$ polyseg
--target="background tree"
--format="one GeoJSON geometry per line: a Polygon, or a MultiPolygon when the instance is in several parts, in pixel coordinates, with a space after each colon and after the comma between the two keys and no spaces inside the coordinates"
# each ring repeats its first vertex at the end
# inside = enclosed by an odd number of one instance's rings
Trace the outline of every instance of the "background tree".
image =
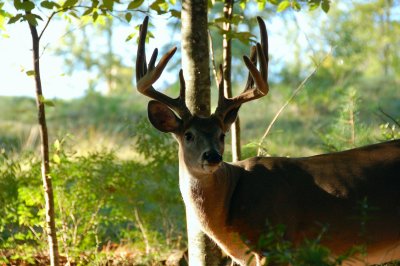
{"type": "MultiPolygon", "coordinates": [[[[232,96],[232,83],[231,79],[232,71],[232,47],[231,34],[232,20],[234,5],[234,1],[230,0],[225,0],[223,10],[225,22],[223,24],[224,33],[223,36],[223,69],[224,77],[223,75],[225,94],[226,97],[231,98],[232,96]]],[[[240,131],[240,120],[238,116],[235,122],[231,127],[231,138],[232,160],[233,162],[241,160],[241,154],[240,131]]]]}
{"type": "Polygon", "coordinates": [[[114,52],[115,38],[113,31],[119,28],[127,27],[129,25],[127,21],[119,17],[115,18],[111,16],[100,16],[94,23],[90,15],[85,15],[79,20],[68,25],[66,29],[67,33],[62,39],[60,44],[54,49],[56,54],[64,58],[66,74],[71,75],[75,74],[80,71],[84,71],[88,73],[92,73],[88,80],[88,90],[93,91],[105,82],[105,92],[109,94],[126,92],[131,89],[131,81],[133,77],[133,70],[130,65],[131,62],[126,60],[114,52]],[[74,44],[80,43],[79,47],[74,44]],[[94,36],[89,39],[88,36],[94,36]]]}

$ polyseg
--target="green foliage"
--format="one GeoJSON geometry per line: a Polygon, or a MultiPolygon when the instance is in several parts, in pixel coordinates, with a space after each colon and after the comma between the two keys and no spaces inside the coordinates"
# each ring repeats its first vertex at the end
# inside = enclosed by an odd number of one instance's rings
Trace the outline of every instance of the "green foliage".
{"type": "MultiPolygon", "coordinates": [[[[56,220],[61,252],[74,261],[103,261],[105,256],[97,252],[110,243],[128,246],[142,257],[134,259],[148,263],[157,260],[172,248],[179,248],[184,237],[184,213],[177,182],[176,148],[169,137],[158,133],[143,119],[139,118],[143,105],[131,105],[139,100],[129,97],[118,95],[109,98],[96,93],[89,93],[85,98],[69,102],[57,101],[48,116],[52,131],[67,132],[80,128],[84,132],[89,127],[106,135],[118,136],[119,142],[138,154],[127,160],[120,159],[112,150],[93,150],[80,155],[74,150],[82,144],[71,145],[75,139],[70,137],[54,141],[51,153],[51,169],[56,201],[56,220]],[[153,256],[144,255],[148,245],[153,256]],[[129,144],[129,137],[133,137],[134,145],[129,144]],[[152,146],[153,142],[157,149],[152,146]]],[[[2,150],[0,164],[0,206],[5,214],[0,220],[0,246],[2,261],[13,260],[32,261],[37,254],[45,249],[46,237],[43,230],[44,222],[42,187],[40,180],[40,164],[36,155],[25,151],[19,144],[14,144],[7,139],[1,139],[2,150]]],[[[22,98],[2,98],[0,108],[32,111],[8,112],[4,119],[34,123],[33,111],[35,107],[34,100],[22,98]]],[[[92,141],[99,147],[98,137],[92,141]]],[[[8,131],[5,127],[2,135],[8,131]]]]}
{"type": "Polygon", "coordinates": [[[12,157],[3,149],[0,154],[0,207],[3,214],[0,219],[0,261],[4,262],[6,253],[13,249],[11,259],[18,259],[31,260],[34,252],[46,245],[45,236],[41,236],[41,229],[44,223],[44,217],[41,192],[40,187],[40,180],[35,175],[40,175],[40,165],[37,161],[29,159],[29,156],[21,156],[17,159],[12,157]],[[31,179],[32,175],[36,178],[31,179]],[[30,176],[26,176],[27,172],[30,176]]]}
{"type": "Polygon", "coordinates": [[[0,32],[5,31],[5,23],[7,18],[11,16],[7,11],[3,9],[4,5],[4,2],[2,1],[0,1],[0,32]]]}
{"type": "Polygon", "coordinates": [[[291,2],[287,0],[280,2],[277,8],[277,11],[280,12],[284,11],[286,9],[291,6],[291,2]]]}
{"type": "MultiPolygon", "coordinates": [[[[281,12],[289,8],[299,12],[302,8],[307,6],[310,10],[314,10],[320,8],[326,13],[330,10],[331,0],[256,0],[257,6],[259,10],[265,9],[268,3],[269,3],[276,7],[276,12],[281,12]]],[[[239,5],[242,10],[245,10],[248,6],[248,4],[251,4],[249,0],[240,0],[239,5]]],[[[218,0],[213,2],[222,2],[224,1],[218,0]]],[[[211,6],[213,5],[209,4],[211,6]]]]}
{"type": "MultiPolygon", "coordinates": [[[[140,129],[141,135],[147,135],[146,142],[156,143],[160,141],[160,147],[171,150],[158,157],[158,150],[149,150],[144,153],[152,160],[145,162],[130,160],[125,161],[117,158],[113,152],[93,152],[81,157],[67,151],[65,139],[54,142],[51,174],[56,197],[57,215],[56,220],[62,253],[74,260],[79,260],[83,249],[90,256],[97,256],[98,249],[110,242],[129,244],[143,250],[143,230],[146,230],[146,240],[154,253],[162,255],[166,250],[179,244],[184,225],[183,207],[179,195],[177,180],[177,167],[170,164],[172,154],[176,156],[175,150],[163,144],[164,140],[152,139],[153,132],[148,133],[148,126],[140,129]],[[134,215],[134,210],[140,214],[140,218],[134,215]]],[[[11,158],[3,149],[0,159],[0,207],[4,215],[0,218],[1,238],[0,250],[10,250],[26,258],[31,257],[43,248],[47,238],[44,232],[44,215],[42,191],[40,181],[40,165],[33,154],[11,158]]],[[[138,150],[147,150],[142,147],[142,142],[137,142],[138,150]]]]}
{"type": "Polygon", "coordinates": [[[359,145],[358,136],[358,132],[361,132],[360,126],[358,123],[358,105],[359,99],[358,99],[356,90],[354,88],[350,88],[344,91],[340,106],[338,118],[337,117],[336,122],[329,126],[327,132],[326,130],[320,133],[320,135],[326,147],[331,151],[337,151],[347,149],[354,148],[359,145]]]}
{"type": "MultiPolygon", "coordinates": [[[[48,11],[48,22],[57,14],[63,14],[65,18],[70,19],[76,18],[82,20],[86,16],[90,16],[93,22],[97,21],[99,17],[107,17],[112,15],[116,6],[117,6],[126,10],[126,20],[129,22],[132,17],[132,14],[129,10],[135,11],[143,5],[144,0],[134,0],[127,4],[122,3],[118,0],[105,0],[101,1],[93,0],[85,1],[81,2],[77,0],[65,0],[62,4],[58,2],[49,0],[39,1],[29,1],[13,0],[13,5],[17,11],[17,13],[12,13],[2,10],[4,3],[0,2],[0,30],[4,29],[4,22],[5,18],[8,18],[8,24],[27,21],[32,25],[38,26],[38,21],[43,19],[42,14],[39,10],[42,9],[48,11]]],[[[167,12],[169,8],[169,3],[165,1],[156,1],[149,7],[158,12],[161,8],[167,12]]]]}
{"type": "Polygon", "coordinates": [[[144,1],[142,0],[134,0],[129,3],[127,8],[130,9],[135,9],[141,6],[144,1]]]}
{"type": "Polygon", "coordinates": [[[51,1],[44,1],[40,3],[41,7],[48,9],[51,9],[60,8],[60,5],[58,3],[51,1]]]}
{"type": "MultiPolygon", "coordinates": [[[[222,13],[221,0],[209,2],[209,6],[210,12],[209,16],[211,19],[209,23],[210,27],[214,27],[218,30],[219,36],[226,33],[222,25],[224,23],[230,23],[232,26],[232,30],[228,34],[228,39],[237,40],[247,45],[250,41],[255,42],[253,38],[255,36],[247,31],[239,31],[239,25],[246,24],[248,23],[243,15],[243,11],[247,9],[252,9],[252,3],[247,0],[243,0],[237,5],[233,4],[233,12],[230,19],[225,18],[222,13]]],[[[293,0],[268,0],[272,5],[276,6],[276,12],[281,12],[289,8],[289,7],[296,11],[300,11],[303,6],[309,6],[310,10],[314,10],[321,6],[322,10],[328,12],[330,5],[330,0],[299,0],[301,1],[293,0]]],[[[258,9],[262,11],[266,8],[267,0],[257,0],[258,9]]]]}
{"type": "Polygon", "coordinates": [[[286,264],[302,266],[314,265],[325,266],[341,266],[343,261],[358,253],[362,250],[360,247],[354,247],[340,255],[336,254],[334,257],[329,249],[325,247],[322,243],[328,228],[323,227],[320,234],[313,239],[305,239],[303,242],[296,245],[286,239],[286,228],[282,225],[278,225],[274,226],[270,224],[266,225],[265,233],[260,238],[256,250],[264,250],[263,255],[267,259],[262,265],[286,265],[286,264]]]}
{"type": "Polygon", "coordinates": [[[387,140],[391,140],[400,139],[400,127],[398,123],[391,124],[390,122],[380,125],[380,128],[382,132],[382,135],[383,139],[387,140]]]}

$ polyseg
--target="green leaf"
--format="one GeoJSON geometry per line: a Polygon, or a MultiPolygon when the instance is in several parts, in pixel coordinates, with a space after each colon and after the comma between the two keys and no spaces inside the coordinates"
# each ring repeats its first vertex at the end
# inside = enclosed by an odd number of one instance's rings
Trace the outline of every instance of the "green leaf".
{"type": "Polygon", "coordinates": [[[93,8],[90,8],[86,9],[84,13],[83,12],[82,16],[90,15],[93,11],[93,8]]]}
{"type": "Polygon", "coordinates": [[[136,32],[129,34],[125,40],[127,42],[131,40],[136,34],[136,32]]]}
{"type": "Polygon", "coordinates": [[[309,11],[311,11],[315,10],[319,7],[319,3],[314,2],[310,2],[308,5],[309,7],[309,11]]]}
{"type": "Polygon", "coordinates": [[[14,6],[17,10],[21,10],[22,8],[22,4],[21,0],[14,0],[14,6]]]}
{"type": "Polygon", "coordinates": [[[35,4],[33,2],[27,1],[14,0],[14,7],[18,10],[30,11],[34,9],[35,8],[35,4]]]}
{"type": "Polygon", "coordinates": [[[80,19],[79,15],[77,15],[74,11],[70,11],[69,14],[71,16],[77,18],[75,19],[80,19]]]}
{"type": "Polygon", "coordinates": [[[40,103],[42,103],[47,106],[52,107],[56,106],[55,105],[53,101],[45,99],[43,95],[40,95],[39,98],[40,103]]]}
{"type": "Polygon", "coordinates": [[[253,37],[255,36],[249,32],[233,32],[230,34],[228,34],[228,38],[235,39],[237,39],[243,43],[248,44],[252,36],[253,37]]]}
{"type": "Polygon", "coordinates": [[[103,0],[103,3],[104,7],[110,11],[111,11],[113,10],[114,0],[103,0]]]}
{"type": "Polygon", "coordinates": [[[326,13],[328,13],[328,12],[330,8],[330,0],[323,0],[321,6],[322,10],[326,13]]]}
{"type": "Polygon", "coordinates": [[[58,154],[54,154],[52,157],[54,158],[52,158],[54,162],[54,163],[59,164],[61,163],[61,159],[58,154]]]}
{"type": "Polygon", "coordinates": [[[300,5],[297,1],[293,1],[291,5],[292,5],[292,8],[296,11],[300,11],[301,10],[301,6],[300,5]]]}
{"type": "Polygon", "coordinates": [[[245,10],[246,6],[247,2],[246,4],[246,1],[240,1],[239,5],[242,10],[245,10]]]}
{"type": "Polygon", "coordinates": [[[258,8],[259,10],[263,10],[265,8],[266,2],[265,0],[260,0],[262,1],[257,1],[258,8]]]}
{"type": "Polygon", "coordinates": [[[35,71],[34,70],[25,71],[27,72],[25,73],[29,76],[34,76],[35,75],[35,71]]]}
{"type": "Polygon", "coordinates": [[[63,5],[64,8],[69,7],[75,6],[77,4],[78,0],[66,0],[63,5]]]}
{"type": "Polygon", "coordinates": [[[168,7],[169,7],[168,3],[164,0],[156,0],[150,5],[150,9],[151,9],[157,12],[158,15],[161,15],[167,13],[168,7]]]}
{"type": "Polygon", "coordinates": [[[286,0],[284,1],[283,1],[278,5],[277,12],[281,12],[285,10],[289,7],[290,7],[291,4],[290,1],[286,0]]]}
{"type": "Polygon", "coordinates": [[[59,139],[55,140],[55,141],[53,145],[56,150],[56,151],[60,151],[61,149],[61,143],[59,139]]]}
{"type": "Polygon", "coordinates": [[[181,12],[177,10],[171,9],[170,12],[172,17],[174,17],[180,19],[181,17],[181,12]]]}
{"type": "Polygon", "coordinates": [[[93,22],[97,22],[96,21],[99,15],[97,11],[96,11],[94,12],[93,13],[93,22]]]}
{"type": "Polygon", "coordinates": [[[128,6],[128,10],[136,9],[142,5],[144,1],[145,0],[134,0],[130,2],[128,6]]]}
{"type": "Polygon", "coordinates": [[[44,1],[40,3],[42,4],[41,5],[43,8],[52,9],[55,7],[58,8],[60,8],[60,5],[58,3],[51,1],[44,1]]]}
{"type": "Polygon", "coordinates": [[[232,24],[237,25],[238,25],[243,21],[244,17],[242,15],[234,14],[231,20],[232,24]]]}
{"type": "Polygon", "coordinates": [[[54,2],[46,1],[44,1],[40,3],[41,7],[48,9],[53,9],[54,5],[53,6],[54,2]]]}
{"type": "Polygon", "coordinates": [[[27,14],[23,16],[24,20],[28,21],[29,24],[35,26],[39,25],[38,24],[37,19],[42,20],[41,17],[35,14],[27,14]]]}
{"type": "Polygon", "coordinates": [[[55,105],[53,101],[47,100],[44,102],[45,105],[51,107],[55,107],[55,105]]]}
{"type": "Polygon", "coordinates": [[[132,17],[132,13],[129,13],[129,12],[125,14],[125,18],[128,23],[131,21],[132,17]]]}
{"type": "Polygon", "coordinates": [[[16,22],[22,18],[24,16],[21,14],[17,14],[17,15],[10,18],[8,22],[8,24],[12,24],[16,22]]]}
{"type": "Polygon", "coordinates": [[[224,17],[220,17],[215,19],[214,22],[217,23],[230,23],[236,25],[241,24],[239,23],[243,21],[243,16],[239,15],[235,15],[237,14],[233,15],[231,20],[228,19],[224,17]]]}
{"type": "Polygon", "coordinates": [[[23,9],[26,11],[30,11],[34,9],[35,8],[35,4],[32,2],[28,1],[24,1],[23,4],[23,9]]]}
{"type": "Polygon", "coordinates": [[[92,0],[92,8],[97,8],[99,4],[99,1],[97,0],[92,0]]]}
{"type": "Polygon", "coordinates": [[[8,19],[12,17],[12,15],[11,14],[2,9],[2,5],[3,5],[5,4],[0,2],[0,30],[5,30],[4,25],[4,24],[7,18],[8,19]]]}
{"type": "Polygon", "coordinates": [[[219,17],[214,19],[214,23],[226,23],[230,21],[227,19],[228,18],[223,17],[219,17]]]}
{"type": "Polygon", "coordinates": [[[250,1],[248,0],[240,0],[239,3],[239,7],[243,10],[245,10],[248,2],[250,1]]]}

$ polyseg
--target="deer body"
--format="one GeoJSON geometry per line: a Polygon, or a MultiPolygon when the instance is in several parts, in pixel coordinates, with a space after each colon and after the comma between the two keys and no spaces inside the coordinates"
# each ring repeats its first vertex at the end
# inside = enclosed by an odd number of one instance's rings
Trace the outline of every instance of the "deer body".
{"type": "MultiPolygon", "coordinates": [[[[204,231],[228,254],[234,258],[238,264],[245,265],[252,261],[255,265],[265,250],[259,249],[258,245],[261,237],[267,233],[267,223],[273,226],[283,224],[286,228],[286,239],[300,246],[305,238],[314,239],[321,233],[323,226],[327,226],[327,232],[322,239],[322,244],[329,248],[336,255],[342,254],[355,245],[365,245],[368,254],[363,260],[353,261],[352,265],[367,263],[380,263],[400,258],[400,140],[378,144],[341,152],[301,158],[265,157],[255,157],[233,164],[223,162],[213,171],[202,173],[197,172],[193,173],[185,162],[182,140],[177,139],[180,144],[180,188],[186,207],[196,216],[204,231]],[[363,218],[361,204],[365,198],[368,205],[365,210],[369,216],[363,218]]],[[[212,149],[219,145],[211,144],[205,148],[212,149]]],[[[203,137],[196,134],[197,139],[203,137]]]]}
{"type": "Polygon", "coordinates": [[[223,81],[219,82],[219,96],[217,110],[210,117],[201,117],[191,114],[185,103],[185,83],[182,71],[180,73],[180,95],[175,99],[159,92],[152,87],[175,52],[176,48],[169,50],[155,66],[158,50],[154,51],[147,66],[145,55],[145,42],[148,17],[140,27],[140,36],[136,63],[137,85],[138,91],[154,100],[150,101],[148,107],[148,117],[153,126],[163,132],[172,133],[179,144],[179,164],[180,188],[188,216],[229,255],[240,265],[261,265],[264,256],[270,247],[259,244],[272,227],[283,224],[285,228],[283,238],[298,246],[305,240],[318,238],[322,230],[326,230],[321,239],[321,243],[327,246],[335,255],[339,255],[355,245],[365,245],[367,249],[365,259],[348,262],[353,265],[369,263],[380,263],[400,258],[400,140],[377,144],[351,150],[303,158],[265,157],[256,157],[232,164],[223,162],[224,144],[225,134],[236,119],[239,108],[243,103],[262,97],[268,93],[268,41],[264,22],[258,18],[262,42],[253,47],[250,58],[244,56],[244,62],[249,71],[249,76],[244,92],[233,98],[226,98],[224,94],[223,81]]]}

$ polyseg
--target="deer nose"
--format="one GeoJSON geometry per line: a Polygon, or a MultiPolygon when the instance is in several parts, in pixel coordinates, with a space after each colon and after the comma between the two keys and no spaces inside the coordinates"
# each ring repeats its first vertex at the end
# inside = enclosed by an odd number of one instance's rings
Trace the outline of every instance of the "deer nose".
{"type": "Polygon", "coordinates": [[[211,164],[217,164],[221,162],[222,160],[222,156],[218,151],[214,150],[212,150],[205,152],[203,155],[203,160],[206,161],[211,164]]]}

